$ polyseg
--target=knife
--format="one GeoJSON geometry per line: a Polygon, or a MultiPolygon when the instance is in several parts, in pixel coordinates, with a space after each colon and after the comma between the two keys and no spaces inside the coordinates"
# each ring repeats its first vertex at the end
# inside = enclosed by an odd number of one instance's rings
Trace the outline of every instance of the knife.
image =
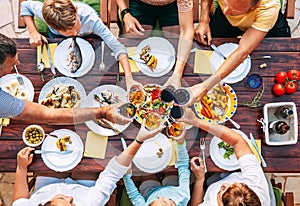
{"type": "Polygon", "coordinates": [[[49,59],[50,67],[51,71],[55,76],[56,74],[56,73],[53,63],[52,58],[50,52],[49,46],[50,45],[46,44],[47,52],[49,59]]]}
{"type": "Polygon", "coordinates": [[[123,137],[121,137],[121,141],[123,149],[124,151],[127,147],[127,145],[123,137]]]}
{"type": "Polygon", "coordinates": [[[264,159],[259,150],[258,145],[257,145],[253,136],[251,132],[250,134],[250,139],[259,156],[261,160],[262,165],[263,167],[267,167],[267,165],[264,159]]]}
{"type": "Polygon", "coordinates": [[[222,51],[218,49],[220,48],[218,48],[213,44],[211,44],[210,47],[218,54],[226,60],[226,58],[222,52],[220,52],[222,51]]]}
{"type": "Polygon", "coordinates": [[[34,150],[34,154],[45,154],[49,153],[60,154],[69,154],[73,152],[73,150],[59,151],[45,150],[34,150]]]}

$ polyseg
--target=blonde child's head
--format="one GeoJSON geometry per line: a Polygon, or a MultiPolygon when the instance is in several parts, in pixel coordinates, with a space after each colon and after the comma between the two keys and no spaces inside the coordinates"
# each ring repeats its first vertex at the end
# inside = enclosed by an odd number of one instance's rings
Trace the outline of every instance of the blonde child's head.
{"type": "Polygon", "coordinates": [[[42,12],[43,17],[47,24],[55,30],[64,32],[69,30],[73,28],[77,20],[77,12],[76,8],[70,0],[45,0],[43,5],[42,12]]]}

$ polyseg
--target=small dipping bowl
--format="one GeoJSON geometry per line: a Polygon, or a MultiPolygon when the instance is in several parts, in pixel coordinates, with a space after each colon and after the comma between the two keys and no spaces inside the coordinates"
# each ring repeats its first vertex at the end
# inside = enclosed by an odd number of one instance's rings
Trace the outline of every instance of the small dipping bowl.
{"type": "Polygon", "coordinates": [[[136,108],[133,104],[129,103],[126,103],[122,105],[118,108],[120,110],[118,110],[121,115],[127,118],[131,118],[135,116],[136,112],[136,108]]]}
{"type": "Polygon", "coordinates": [[[257,88],[261,86],[262,84],[262,77],[260,75],[256,74],[250,74],[252,75],[248,76],[247,81],[248,86],[251,88],[257,88]]]}
{"type": "Polygon", "coordinates": [[[23,140],[25,144],[31,147],[35,147],[41,145],[43,141],[45,136],[45,132],[44,132],[43,128],[38,125],[30,125],[24,129],[22,136],[23,140]]]}
{"type": "Polygon", "coordinates": [[[157,129],[160,125],[162,121],[162,116],[155,112],[151,112],[147,114],[146,113],[145,120],[146,118],[145,123],[145,127],[150,130],[157,129]]]}
{"type": "Polygon", "coordinates": [[[184,123],[180,122],[173,122],[167,126],[166,131],[167,136],[173,139],[180,139],[184,137],[185,135],[186,129],[184,125],[184,123]]]}
{"type": "Polygon", "coordinates": [[[137,105],[138,105],[142,104],[145,100],[146,97],[145,94],[144,90],[138,87],[133,87],[131,88],[130,89],[129,98],[129,102],[136,106],[137,105]]]}

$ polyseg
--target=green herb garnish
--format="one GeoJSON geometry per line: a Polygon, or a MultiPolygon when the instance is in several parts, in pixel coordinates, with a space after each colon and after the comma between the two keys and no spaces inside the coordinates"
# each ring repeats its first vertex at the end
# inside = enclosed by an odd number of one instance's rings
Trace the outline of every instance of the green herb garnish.
{"type": "Polygon", "coordinates": [[[219,144],[218,142],[218,147],[221,149],[222,148],[226,151],[223,156],[225,160],[226,159],[230,159],[230,156],[234,154],[234,148],[229,144],[223,141],[222,140],[219,144]]]}

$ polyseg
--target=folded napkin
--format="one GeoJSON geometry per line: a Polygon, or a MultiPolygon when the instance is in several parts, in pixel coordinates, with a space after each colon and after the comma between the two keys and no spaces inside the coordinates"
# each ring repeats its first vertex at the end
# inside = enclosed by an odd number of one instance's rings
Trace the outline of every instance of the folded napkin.
{"type": "MultiPolygon", "coordinates": [[[[250,148],[251,148],[259,163],[261,163],[261,161],[256,149],[255,148],[253,145],[252,141],[251,144],[250,148]]],[[[255,141],[257,145],[260,152],[261,152],[261,140],[259,139],[255,139],[255,141]]]]}
{"type": "Polygon", "coordinates": [[[210,58],[213,52],[214,51],[206,50],[196,50],[195,54],[194,67],[194,73],[208,74],[212,74],[212,72],[210,66],[210,58]]]}
{"type": "Polygon", "coordinates": [[[0,122],[2,125],[3,126],[8,126],[10,123],[10,119],[8,118],[0,118],[0,122]]]}
{"type": "Polygon", "coordinates": [[[105,158],[106,148],[107,148],[108,136],[102,136],[95,133],[91,131],[89,131],[88,130],[87,135],[85,146],[84,156],[86,157],[99,158],[103,159],[105,158]]]}
{"type": "MultiPolygon", "coordinates": [[[[48,55],[47,50],[47,48],[45,44],[43,44],[43,48],[42,61],[44,62],[45,66],[45,68],[50,68],[50,64],[48,55]]],[[[56,66],[54,60],[54,54],[56,49],[58,45],[57,43],[49,43],[48,46],[49,44],[50,53],[54,66],[55,68],[56,66]]],[[[38,46],[37,49],[37,63],[39,63],[40,59],[41,46],[38,46]]]]}
{"type": "MultiPolygon", "coordinates": [[[[171,166],[175,165],[175,145],[177,148],[177,143],[175,144],[172,142],[176,140],[169,139],[170,142],[172,146],[172,157],[168,165],[169,166],[171,166]]],[[[178,158],[178,149],[176,154],[177,156],[177,160],[178,158]]]]}
{"type": "MultiPolygon", "coordinates": [[[[129,60],[131,71],[132,72],[139,72],[139,69],[135,61],[130,59],[129,60]]],[[[126,48],[127,50],[128,56],[132,58],[134,58],[134,57],[136,53],[136,48],[138,47],[128,47],[126,48]]],[[[124,72],[124,70],[120,63],[119,64],[119,71],[120,73],[124,72]]]]}

